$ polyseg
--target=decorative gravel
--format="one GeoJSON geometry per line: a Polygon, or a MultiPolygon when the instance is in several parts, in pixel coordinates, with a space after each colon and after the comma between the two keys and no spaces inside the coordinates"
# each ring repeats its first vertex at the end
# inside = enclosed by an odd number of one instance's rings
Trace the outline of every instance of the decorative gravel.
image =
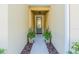
{"type": "Polygon", "coordinates": [[[21,53],[22,54],[30,54],[30,53],[33,43],[27,43],[21,53]]]}
{"type": "Polygon", "coordinates": [[[52,43],[46,43],[49,53],[50,54],[58,54],[57,50],[55,48],[52,43]]]}

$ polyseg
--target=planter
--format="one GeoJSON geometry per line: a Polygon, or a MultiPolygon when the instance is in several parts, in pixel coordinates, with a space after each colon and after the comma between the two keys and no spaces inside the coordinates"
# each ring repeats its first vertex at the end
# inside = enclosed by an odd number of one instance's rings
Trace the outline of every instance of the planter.
{"type": "Polygon", "coordinates": [[[35,32],[31,30],[29,30],[27,34],[28,40],[29,43],[33,43],[34,41],[35,36],[35,32]]]}
{"type": "Polygon", "coordinates": [[[51,41],[52,35],[50,31],[47,30],[43,33],[44,39],[46,42],[47,43],[51,43],[51,41]]]}
{"type": "Polygon", "coordinates": [[[49,38],[48,40],[44,38],[42,39],[44,39],[46,43],[50,43],[50,42],[49,38]]]}
{"type": "Polygon", "coordinates": [[[50,43],[50,41],[48,40],[44,40],[47,42],[45,43],[50,43]]]}
{"type": "Polygon", "coordinates": [[[30,39],[29,37],[29,43],[34,43],[35,38],[30,39]]]}

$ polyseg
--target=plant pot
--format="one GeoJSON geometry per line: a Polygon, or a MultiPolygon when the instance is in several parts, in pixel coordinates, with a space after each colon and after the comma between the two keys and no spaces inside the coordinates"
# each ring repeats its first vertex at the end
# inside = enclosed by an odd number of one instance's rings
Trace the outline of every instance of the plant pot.
{"type": "Polygon", "coordinates": [[[49,38],[47,41],[44,37],[43,39],[44,39],[46,43],[50,43],[50,42],[49,38]]]}
{"type": "Polygon", "coordinates": [[[31,39],[30,38],[29,43],[33,43],[33,40],[31,39]]]}
{"type": "Polygon", "coordinates": [[[35,41],[35,38],[32,39],[34,44],[35,41]]]}
{"type": "Polygon", "coordinates": [[[34,43],[35,38],[31,38],[33,39],[29,39],[29,43],[34,43]]]}
{"type": "Polygon", "coordinates": [[[50,43],[50,40],[46,40],[45,39],[46,43],[50,43]]]}

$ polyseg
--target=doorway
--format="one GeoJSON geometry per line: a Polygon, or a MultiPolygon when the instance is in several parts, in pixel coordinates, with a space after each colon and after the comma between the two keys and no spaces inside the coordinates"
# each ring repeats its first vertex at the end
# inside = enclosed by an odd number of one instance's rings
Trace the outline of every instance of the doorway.
{"type": "Polygon", "coordinates": [[[42,15],[35,15],[35,30],[36,34],[42,34],[42,15]]]}
{"type": "MultiPolygon", "coordinates": [[[[31,14],[30,14],[30,21],[29,21],[31,25],[31,27],[36,34],[41,34],[44,33],[45,29],[47,29],[48,28],[48,21],[47,20],[48,20],[47,17],[48,17],[48,12],[49,10],[47,9],[47,10],[36,10],[36,9],[31,9],[31,14]],[[30,22],[31,21],[31,22],[30,22]]],[[[38,8],[37,8],[38,9],[38,8]]]]}

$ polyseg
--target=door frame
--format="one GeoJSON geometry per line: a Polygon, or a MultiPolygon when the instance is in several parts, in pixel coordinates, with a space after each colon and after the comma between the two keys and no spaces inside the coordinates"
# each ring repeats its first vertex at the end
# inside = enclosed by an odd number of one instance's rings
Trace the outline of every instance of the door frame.
{"type": "Polygon", "coordinates": [[[37,29],[36,31],[37,25],[36,26],[37,22],[36,24],[36,18],[37,16],[41,16],[41,19],[42,17],[41,22],[41,28],[42,28],[42,18],[43,20],[42,15],[35,15],[35,33],[38,34],[43,34],[41,33],[37,33],[37,29]]]}

